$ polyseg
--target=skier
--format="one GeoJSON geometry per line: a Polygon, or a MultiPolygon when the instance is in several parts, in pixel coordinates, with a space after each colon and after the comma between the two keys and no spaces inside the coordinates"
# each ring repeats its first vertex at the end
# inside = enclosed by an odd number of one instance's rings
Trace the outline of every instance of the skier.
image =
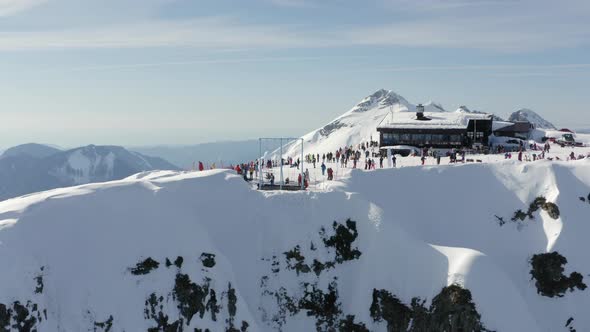
{"type": "Polygon", "coordinates": [[[392,162],[393,168],[396,168],[396,157],[394,154],[392,157],[392,162]]]}
{"type": "Polygon", "coordinates": [[[322,172],[322,176],[326,175],[325,174],[326,168],[326,164],[325,166],[324,162],[322,162],[321,167],[322,172]]]}
{"type": "Polygon", "coordinates": [[[380,166],[380,168],[383,168],[383,159],[384,161],[383,155],[381,155],[379,160],[380,166]]]}
{"type": "Polygon", "coordinates": [[[332,168],[328,168],[327,173],[328,171],[328,180],[333,180],[333,170],[332,168]]]}
{"type": "Polygon", "coordinates": [[[199,171],[203,171],[204,170],[204,166],[202,162],[200,160],[198,163],[198,167],[199,171]]]}

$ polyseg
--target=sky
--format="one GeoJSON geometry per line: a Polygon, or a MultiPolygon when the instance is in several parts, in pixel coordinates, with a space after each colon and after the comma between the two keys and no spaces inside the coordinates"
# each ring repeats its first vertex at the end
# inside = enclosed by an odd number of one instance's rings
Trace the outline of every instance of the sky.
{"type": "Polygon", "coordinates": [[[590,86],[590,1],[584,0],[362,0],[0,0],[0,148],[28,142],[38,142],[70,147],[88,144],[145,145],[184,144],[274,136],[298,136],[324,125],[378,89],[393,90],[415,104],[435,101],[451,111],[464,104],[470,108],[505,116],[521,108],[530,108],[561,127],[590,128],[590,113],[586,101],[590,86]]]}

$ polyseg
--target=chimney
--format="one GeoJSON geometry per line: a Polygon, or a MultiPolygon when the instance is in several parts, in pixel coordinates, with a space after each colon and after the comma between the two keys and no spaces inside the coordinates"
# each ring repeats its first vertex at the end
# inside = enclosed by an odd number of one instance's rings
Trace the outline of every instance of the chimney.
{"type": "Polygon", "coordinates": [[[424,118],[424,106],[422,104],[418,104],[416,107],[416,115],[418,120],[423,120],[424,118]]]}

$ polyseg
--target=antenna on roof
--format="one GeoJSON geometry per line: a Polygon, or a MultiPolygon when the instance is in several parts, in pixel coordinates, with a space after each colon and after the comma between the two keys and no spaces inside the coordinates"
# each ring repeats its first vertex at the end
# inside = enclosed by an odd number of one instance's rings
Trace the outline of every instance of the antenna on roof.
{"type": "Polygon", "coordinates": [[[390,124],[394,123],[393,122],[393,105],[390,105],[390,111],[391,115],[390,124]]]}
{"type": "Polygon", "coordinates": [[[416,107],[416,111],[417,119],[419,120],[423,120],[424,118],[424,106],[422,104],[418,104],[416,107]]]}

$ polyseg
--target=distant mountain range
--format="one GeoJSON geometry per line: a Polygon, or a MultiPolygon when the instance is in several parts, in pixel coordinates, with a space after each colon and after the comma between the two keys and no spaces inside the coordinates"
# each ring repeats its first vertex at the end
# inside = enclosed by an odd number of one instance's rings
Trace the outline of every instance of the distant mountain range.
{"type": "Polygon", "coordinates": [[[26,144],[7,149],[0,157],[0,201],[6,199],[45,190],[95,182],[102,182],[121,179],[142,171],[155,170],[179,170],[178,167],[160,158],[150,157],[136,152],[132,152],[118,146],[97,146],[91,145],[63,151],[49,146],[38,144],[26,144]]]}
{"type": "Polygon", "coordinates": [[[191,169],[194,162],[202,161],[205,165],[215,163],[219,167],[248,161],[256,159],[259,153],[259,140],[245,140],[243,141],[231,141],[207,143],[184,146],[163,146],[141,147],[128,147],[129,150],[137,151],[142,154],[160,157],[184,169],[191,169]]]}

